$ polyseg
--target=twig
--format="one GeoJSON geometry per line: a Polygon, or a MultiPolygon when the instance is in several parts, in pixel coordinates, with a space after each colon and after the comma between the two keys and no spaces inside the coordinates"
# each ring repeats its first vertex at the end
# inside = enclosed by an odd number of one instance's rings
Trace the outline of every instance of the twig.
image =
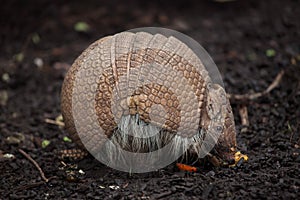
{"type": "Polygon", "coordinates": [[[46,182],[47,182],[51,179],[46,178],[44,173],[41,168],[36,161],[32,159],[32,157],[21,149],[18,149],[19,152],[34,164],[34,165],[38,170],[42,179],[46,182]]]}
{"type": "Polygon", "coordinates": [[[239,114],[241,119],[241,123],[243,127],[242,126],[241,133],[243,133],[247,132],[249,124],[248,112],[247,107],[246,105],[242,105],[240,106],[239,107],[239,114]]]}
{"type": "Polygon", "coordinates": [[[269,93],[270,92],[276,87],[278,86],[281,81],[282,78],[284,74],[284,70],[281,70],[277,75],[273,81],[269,86],[267,89],[262,92],[257,92],[257,93],[238,95],[240,94],[228,94],[228,98],[238,100],[253,100],[258,98],[269,93]]]}
{"type": "Polygon", "coordinates": [[[65,126],[64,122],[61,122],[59,121],[46,118],[45,121],[45,122],[49,124],[53,124],[58,126],[63,127],[65,126]]]}
{"type": "Polygon", "coordinates": [[[15,189],[17,190],[15,190],[16,192],[19,191],[26,190],[32,188],[37,187],[43,184],[45,184],[45,182],[44,181],[40,181],[38,182],[29,184],[23,185],[15,189]]]}
{"type": "Polygon", "coordinates": [[[248,112],[247,107],[248,106],[243,105],[239,107],[239,112],[241,119],[241,124],[244,126],[249,126],[248,112]]]}

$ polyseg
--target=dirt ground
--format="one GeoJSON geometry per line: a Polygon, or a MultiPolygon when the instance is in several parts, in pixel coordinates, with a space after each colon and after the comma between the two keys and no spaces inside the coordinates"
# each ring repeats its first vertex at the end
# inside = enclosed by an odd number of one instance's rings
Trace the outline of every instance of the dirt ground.
{"type": "Polygon", "coordinates": [[[0,34],[1,38],[0,57],[0,199],[229,199],[294,199],[299,198],[300,126],[300,0],[281,1],[241,0],[225,3],[219,3],[207,0],[201,1],[97,1],[63,1],[56,2],[48,0],[29,1],[1,1],[0,12],[0,34]],[[284,75],[278,87],[262,97],[249,101],[232,100],[232,105],[235,117],[239,149],[243,150],[249,157],[249,162],[243,163],[240,167],[227,169],[208,167],[197,173],[182,172],[172,165],[155,172],[144,174],[129,174],[111,169],[99,163],[90,156],[80,161],[61,161],[55,151],[76,147],[73,143],[64,140],[65,133],[56,125],[46,123],[44,119],[55,119],[60,113],[60,91],[65,72],[82,50],[98,38],[121,31],[144,26],[155,26],[171,28],[182,32],[194,38],[209,52],[221,71],[227,92],[234,94],[258,92],[265,90],[280,71],[284,69],[284,75]],[[41,167],[47,178],[52,177],[48,184],[44,182],[35,166],[17,150],[21,148],[29,154],[41,167]],[[248,108],[249,126],[243,132],[238,108],[245,104],[248,108]],[[82,21],[81,32],[74,28],[75,24],[82,21]],[[15,158],[7,158],[8,154],[12,154],[15,158]],[[86,22],[89,26],[88,30],[84,27],[86,22]],[[45,147],[47,139],[51,143],[45,147]]]}

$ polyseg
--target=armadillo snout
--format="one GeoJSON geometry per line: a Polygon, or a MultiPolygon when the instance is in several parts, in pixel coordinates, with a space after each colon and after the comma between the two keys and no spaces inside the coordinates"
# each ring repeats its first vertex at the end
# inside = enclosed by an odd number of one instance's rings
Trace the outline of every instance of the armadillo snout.
{"type": "Polygon", "coordinates": [[[234,161],[234,156],[237,151],[237,147],[236,134],[235,124],[233,115],[229,100],[227,100],[225,114],[224,113],[225,119],[225,120],[223,128],[223,132],[218,139],[218,141],[215,147],[215,151],[220,158],[224,161],[225,161],[229,164],[234,161]]]}

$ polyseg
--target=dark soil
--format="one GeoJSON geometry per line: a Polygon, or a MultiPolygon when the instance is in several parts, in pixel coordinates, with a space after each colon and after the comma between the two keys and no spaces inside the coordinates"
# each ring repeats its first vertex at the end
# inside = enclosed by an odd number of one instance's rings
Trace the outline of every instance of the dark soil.
{"type": "Polygon", "coordinates": [[[300,127],[300,1],[294,0],[281,1],[242,0],[226,3],[219,3],[211,1],[109,1],[72,1],[56,2],[48,0],[29,1],[1,1],[0,12],[1,43],[0,54],[0,199],[182,199],[248,199],[253,198],[276,199],[299,199],[300,127]],[[220,69],[228,92],[236,94],[264,91],[282,69],[286,71],[279,86],[261,98],[246,102],[232,101],[237,128],[239,148],[249,156],[249,161],[236,169],[208,168],[198,173],[181,172],[173,165],[155,172],[144,174],[129,174],[111,169],[88,157],[80,161],[70,162],[65,161],[66,167],[54,151],[76,147],[71,142],[64,142],[63,137],[67,135],[57,126],[45,122],[45,118],[54,119],[60,114],[60,91],[66,69],[71,65],[73,61],[90,43],[106,35],[142,26],[154,26],[167,27],[183,32],[197,40],[210,54],[220,69]],[[55,177],[45,184],[41,178],[39,172],[29,160],[19,153],[18,148],[23,149],[38,163],[45,173],[46,177],[55,177]],[[250,125],[246,131],[241,131],[242,127],[238,109],[242,104],[247,105],[250,125]],[[75,31],[74,24],[80,20],[90,24],[90,31],[83,33],[75,31]],[[41,142],[45,140],[52,142],[46,148],[42,148],[41,142]],[[7,153],[13,154],[16,158],[10,159],[3,157],[7,153]],[[43,65],[38,67],[36,58],[42,59],[43,65]],[[86,174],[80,174],[79,169],[83,170],[86,174]],[[4,94],[8,94],[7,101],[4,94]]]}

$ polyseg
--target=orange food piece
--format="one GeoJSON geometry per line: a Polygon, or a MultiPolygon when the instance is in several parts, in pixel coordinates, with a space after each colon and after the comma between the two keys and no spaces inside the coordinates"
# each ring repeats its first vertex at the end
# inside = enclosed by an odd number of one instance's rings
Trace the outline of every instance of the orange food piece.
{"type": "Polygon", "coordinates": [[[199,170],[199,168],[188,165],[183,164],[179,163],[176,163],[177,166],[180,170],[185,171],[194,172],[198,172],[199,170]]]}
{"type": "Polygon", "coordinates": [[[235,154],[235,164],[229,166],[232,167],[239,166],[242,162],[247,161],[248,161],[248,156],[244,154],[243,154],[239,151],[238,150],[235,154]]]}

